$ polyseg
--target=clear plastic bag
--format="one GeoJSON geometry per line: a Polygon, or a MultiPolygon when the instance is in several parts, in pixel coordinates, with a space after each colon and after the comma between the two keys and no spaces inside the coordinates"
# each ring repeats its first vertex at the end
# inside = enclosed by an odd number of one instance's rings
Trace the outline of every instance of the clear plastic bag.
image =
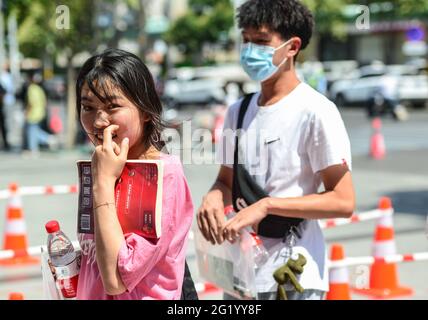
{"type": "Polygon", "coordinates": [[[198,267],[201,276],[206,280],[221,288],[226,292],[231,295],[241,299],[254,299],[257,293],[255,282],[254,242],[254,240],[249,232],[242,230],[240,240],[232,244],[226,241],[220,245],[213,245],[205,239],[197,227],[194,231],[195,237],[195,243],[198,267]]]}

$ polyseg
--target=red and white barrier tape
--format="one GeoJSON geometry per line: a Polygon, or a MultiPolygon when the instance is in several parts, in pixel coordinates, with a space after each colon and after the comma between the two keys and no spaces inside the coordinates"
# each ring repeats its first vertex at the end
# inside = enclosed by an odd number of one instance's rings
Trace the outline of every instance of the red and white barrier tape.
{"type": "MultiPolygon", "coordinates": [[[[17,254],[22,255],[21,252],[17,252],[13,250],[3,250],[1,251],[0,252],[0,260],[3,260],[12,258],[16,256],[17,254]]],[[[42,249],[42,246],[44,251],[48,251],[47,250],[46,246],[43,246],[39,245],[39,246],[30,247],[26,250],[29,256],[39,256],[41,253],[41,247],[42,249]]],[[[80,249],[80,246],[78,241],[77,241],[72,242],[72,243],[75,249],[80,249]]]]}
{"type": "MultiPolygon", "coordinates": [[[[329,229],[334,227],[352,224],[365,221],[372,220],[388,215],[393,215],[393,209],[389,209],[385,210],[376,209],[371,211],[363,212],[354,215],[350,218],[346,219],[346,218],[333,219],[323,220],[319,220],[320,227],[323,229],[329,229]]],[[[190,230],[189,235],[189,239],[192,240],[194,239],[194,232],[190,230]]]]}
{"type": "MultiPolygon", "coordinates": [[[[18,194],[22,196],[33,195],[43,195],[66,194],[78,193],[78,185],[56,185],[54,186],[38,186],[20,187],[18,190],[18,194]]],[[[11,196],[11,192],[8,190],[0,190],[0,199],[7,199],[11,196]]]]}
{"type": "Polygon", "coordinates": [[[390,215],[393,214],[393,209],[389,209],[385,210],[376,209],[371,211],[363,212],[354,215],[350,218],[346,219],[341,219],[343,218],[338,219],[320,220],[319,223],[322,229],[327,229],[339,226],[350,224],[376,219],[386,215],[390,215]]]}
{"type": "MultiPolygon", "coordinates": [[[[376,219],[387,214],[392,214],[394,209],[384,210],[376,209],[369,211],[353,215],[351,218],[345,219],[338,219],[320,220],[320,225],[322,229],[327,229],[339,226],[356,223],[369,220],[376,219]]],[[[18,192],[21,196],[34,195],[44,195],[67,194],[72,194],[78,192],[78,185],[57,185],[55,186],[40,186],[20,187],[18,192]]],[[[0,190],[0,200],[7,199],[11,196],[11,192],[7,189],[5,190],[0,190]]]]}
{"type": "Polygon", "coordinates": [[[398,254],[390,255],[380,258],[376,258],[371,256],[361,257],[349,257],[342,260],[336,261],[328,261],[328,268],[334,268],[347,267],[361,265],[372,265],[375,261],[379,262],[390,263],[411,262],[420,261],[428,261],[428,252],[419,252],[421,253],[407,254],[398,254]]]}

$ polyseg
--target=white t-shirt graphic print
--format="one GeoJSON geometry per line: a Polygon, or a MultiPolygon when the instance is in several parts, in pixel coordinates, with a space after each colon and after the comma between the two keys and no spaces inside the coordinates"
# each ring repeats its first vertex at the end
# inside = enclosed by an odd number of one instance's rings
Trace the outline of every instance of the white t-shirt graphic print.
{"type": "MultiPolygon", "coordinates": [[[[335,105],[325,97],[304,83],[300,83],[293,91],[271,106],[259,106],[257,102],[261,93],[256,93],[251,100],[244,118],[239,144],[239,162],[243,163],[253,178],[270,196],[283,198],[296,197],[317,193],[322,183],[319,171],[333,165],[346,163],[351,170],[351,153],[349,139],[342,119],[335,105]]],[[[303,234],[294,247],[293,252],[303,254],[308,261],[299,280],[304,289],[328,290],[328,271],[326,267],[327,260],[324,237],[317,220],[305,220],[303,227],[303,234]]],[[[276,292],[276,284],[272,275],[274,271],[285,263],[284,255],[286,248],[281,239],[262,238],[270,254],[269,262],[259,270],[256,279],[258,292],[276,292]]],[[[231,168],[233,167],[233,159],[235,139],[229,132],[236,130],[239,111],[242,98],[229,108],[225,120],[223,137],[217,150],[217,161],[231,168]]]]}

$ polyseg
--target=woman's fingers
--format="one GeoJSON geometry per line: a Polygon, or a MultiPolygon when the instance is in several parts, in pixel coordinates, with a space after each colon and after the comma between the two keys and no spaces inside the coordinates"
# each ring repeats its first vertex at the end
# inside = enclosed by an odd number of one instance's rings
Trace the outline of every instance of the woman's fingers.
{"type": "Polygon", "coordinates": [[[118,157],[121,151],[121,148],[118,146],[116,142],[112,141],[113,149],[114,152],[118,157]]]}
{"type": "Polygon", "coordinates": [[[119,129],[119,126],[117,125],[111,125],[107,127],[106,127],[103,132],[103,149],[105,150],[109,150],[113,149],[112,142],[112,137],[115,131],[119,129]]]}
{"type": "Polygon", "coordinates": [[[129,138],[126,137],[122,140],[121,145],[121,146],[119,150],[119,154],[117,154],[119,157],[126,161],[129,149],[129,138]]]}

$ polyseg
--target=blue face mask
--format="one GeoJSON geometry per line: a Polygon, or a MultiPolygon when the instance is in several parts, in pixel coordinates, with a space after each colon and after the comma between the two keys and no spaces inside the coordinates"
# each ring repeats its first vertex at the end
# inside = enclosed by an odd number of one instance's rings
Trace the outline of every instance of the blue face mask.
{"type": "Polygon", "coordinates": [[[277,66],[273,64],[273,57],[275,52],[283,47],[289,43],[292,39],[275,48],[268,46],[264,46],[255,44],[250,42],[246,43],[241,46],[240,57],[240,61],[242,66],[245,71],[253,80],[262,82],[268,79],[275,74],[282,65],[287,61],[287,57],[277,66]]]}

